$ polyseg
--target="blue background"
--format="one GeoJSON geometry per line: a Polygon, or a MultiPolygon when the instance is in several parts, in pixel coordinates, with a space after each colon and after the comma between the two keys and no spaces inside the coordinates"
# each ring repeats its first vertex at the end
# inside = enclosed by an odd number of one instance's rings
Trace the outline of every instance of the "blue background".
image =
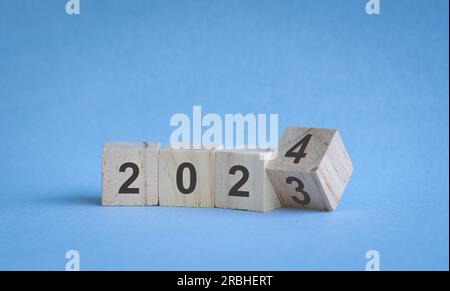
{"type": "Polygon", "coordinates": [[[0,131],[1,135],[0,210],[0,269],[41,269],[64,270],[66,250],[75,249],[81,253],[81,269],[163,269],[244,270],[365,269],[365,252],[373,248],[381,253],[381,270],[449,269],[449,131],[448,1],[381,0],[381,15],[365,14],[365,0],[334,1],[194,0],[175,1],[135,0],[81,0],[81,14],[70,16],[65,13],[65,1],[0,0],[0,131]],[[148,140],[168,143],[172,129],[169,125],[170,117],[176,113],[192,114],[192,105],[201,105],[204,113],[278,113],[280,134],[288,124],[339,128],[356,169],[337,210],[331,213],[280,209],[265,214],[231,210],[158,207],[124,208],[100,207],[101,147],[103,142],[113,140],[148,140]]]}

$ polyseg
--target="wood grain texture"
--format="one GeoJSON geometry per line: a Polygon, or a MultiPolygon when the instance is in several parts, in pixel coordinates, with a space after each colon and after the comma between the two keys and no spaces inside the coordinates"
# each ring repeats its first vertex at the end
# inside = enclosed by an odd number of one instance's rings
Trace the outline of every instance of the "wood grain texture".
{"type": "Polygon", "coordinates": [[[240,149],[242,150],[216,150],[215,155],[215,206],[219,208],[225,208],[247,210],[265,212],[280,207],[280,203],[276,194],[265,172],[265,168],[272,153],[265,151],[240,149]],[[230,190],[241,181],[246,181],[237,190],[247,193],[248,197],[234,196],[230,190]],[[248,172],[248,180],[243,180],[245,174],[241,167],[245,167],[248,172]],[[266,154],[266,160],[260,158],[266,154]],[[230,172],[233,169],[241,168],[242,169],[230,172]]]}
{"type": "Polygon", "coordinates": [[[275,159],[269,162],[266,171],[273,186],[283,206],[293,208],[304,208],[328,211],[334,210],[337,206],[344,190],[349,181],[353,171],[353,167],[349,156],[346,150],[341,137],[338,131],[334,129],[328,129],[297,127],[287,127],[279,142],[278,155],[275,159]],[[308,134],[311,134],[311,138],[305,150],[306,156],[300,159],[299,163],[294,163],[294,158],[285,156],[287,151],[308,134]],[[296,182],[287,183],[287,177],[293,177],[298,179],[302,185],[296,182]],[[305,198],[310,198],[309,203],[305,204],[305,198]],[[303,185],[304,194],[300,191],[303,185]]]}
{"type": "MultiPolygon", "coordinates": [[[[179,149],[165,148],[160,150],[159,161],[159,198],[161,206],[207,207],[214,207],[214,181],[213,177],[214,161],[214,151],[205,149],[179,149]],[[188,194],[182,193],[177,185],[177,173],[179,166],[184,163],[189,163],[194,166],[196,174],[196,185],[192,192],[188,194]]],[[[188,188],[190,185],[191,172],[187,169],[183,169],[182,174],[183,187],[188,188]]]]}
{"type": "Polygon", "coordinates": [[[151,142],[113,142],[104,144],[102,152],[102,205],[131,206],[158,205],[158,161],[159,143],[151,142]],[[138,166],[139,172],[137,177],[129,187],[140,189],[138,194],[127,194],[119,193],[120,187],[129,179],[132,174],[133,170],[127,167],[123,173],[119,170],[121,166],[126,163],[133,163],[138,166]]]}

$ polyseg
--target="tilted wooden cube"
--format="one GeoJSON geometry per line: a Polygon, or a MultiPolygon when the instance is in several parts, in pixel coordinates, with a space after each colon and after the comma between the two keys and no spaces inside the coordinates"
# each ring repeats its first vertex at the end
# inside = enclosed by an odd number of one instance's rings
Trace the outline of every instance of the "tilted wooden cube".
{"type": "Polygon", "coordinates": [[[328,129],[297,127],[287,127],[279,142],[277,158],[269,162],[266,170],[274,188],[278,195],[281,203],[284,207],[318,209],[317,210],[331,211],[335,209],[339,202],[342,194],[352,174],[353,167],[340,135],[336,129],[328,129]]]}
{"type": "Polygon", "coordinates": [[[104,144],[102,154],[102,205],[131,206],[158,205],[158,159],[159,143],[147,142],[113,142],[104,144]]]}
{"type": "Polygon", "coordinates": [[[209,207],[214,207],[214,182],[213,177],[214,161],[213,156],[215,151],[206,149],[182,149],[164,148],[160,150],[159,163],[159,199],[161,206],[209,207]]]}
{"type": "Polygon", "coordinates": [[[265,169],[267,162],[274,154],[267,151],[241,149],[243,150],[216,150],[215,155],[215,206],[219,208],[226,208],[248,210],[265,212],[280,207],[280,202],[266,174],[265,169]]]}

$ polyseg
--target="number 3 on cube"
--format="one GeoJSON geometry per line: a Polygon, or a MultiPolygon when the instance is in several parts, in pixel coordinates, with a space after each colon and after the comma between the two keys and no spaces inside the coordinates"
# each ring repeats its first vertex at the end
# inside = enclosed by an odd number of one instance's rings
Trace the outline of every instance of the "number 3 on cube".
{"type": "Polygon", "coordinates": [[[283,207],[302,208],[331,211],[336,208],[343,192],[352,174],[353,168],[350,158],[346,150],[341,137],[336,129],[328,129],[297,127],[287,127],[280,140],[277,157],[268,164],[266,171],[283,207]]]}

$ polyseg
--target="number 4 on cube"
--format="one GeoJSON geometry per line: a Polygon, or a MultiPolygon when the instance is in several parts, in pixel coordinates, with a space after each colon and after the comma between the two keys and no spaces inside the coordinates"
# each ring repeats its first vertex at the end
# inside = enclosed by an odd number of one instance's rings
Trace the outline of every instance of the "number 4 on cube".
{"type": "Polygon", "coordinates": [[[281,203],[284,207],[313,209],[331,211],[335,209],[350,178],[353,170],[352,164],[339,133],[334,129],[327,129],[296,127],[287,127],[279,142],[277,158],[269,162],[266,170],[269,178],[272,183],[281,203]]]}

